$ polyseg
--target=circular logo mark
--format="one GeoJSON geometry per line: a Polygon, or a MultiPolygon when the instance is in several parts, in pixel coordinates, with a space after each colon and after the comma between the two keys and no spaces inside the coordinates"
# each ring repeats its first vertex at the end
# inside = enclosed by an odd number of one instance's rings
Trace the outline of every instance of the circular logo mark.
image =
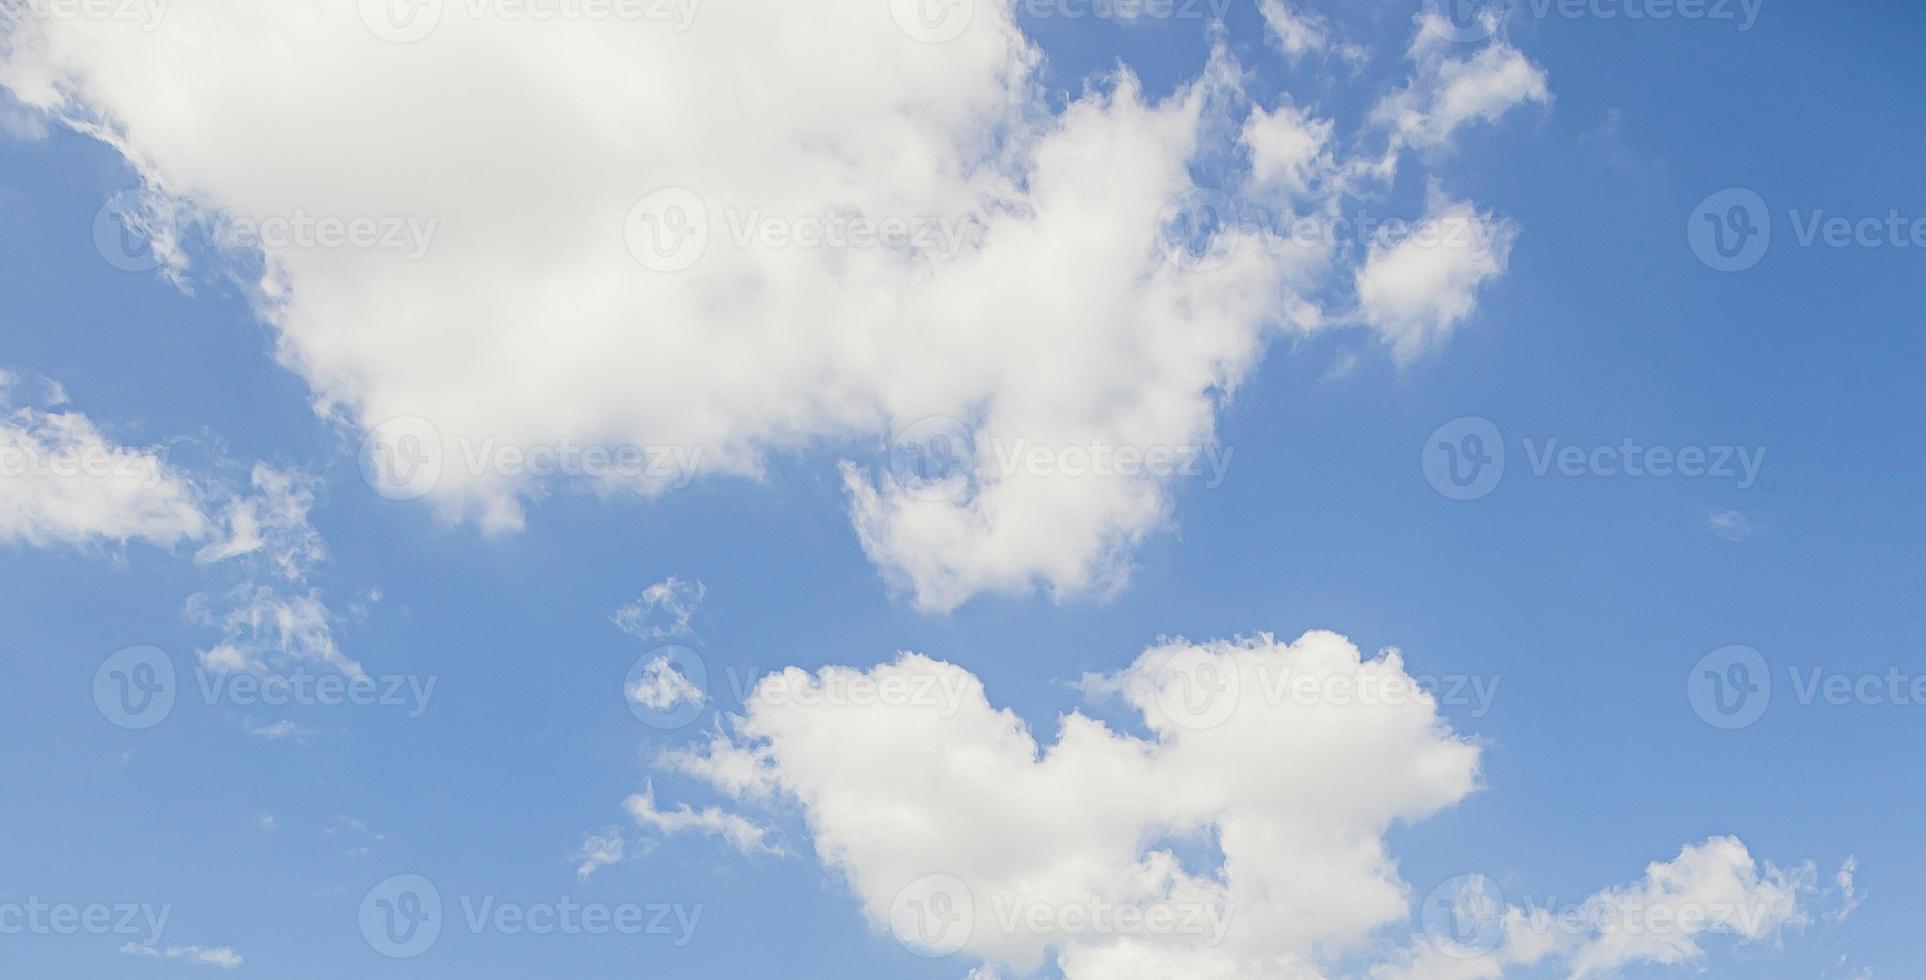
{"type": "Polygon", "coordinates": [[[960,37],[970,26],[975,12],[975,0],[888,0],[892,14],[899,28],[911,38],[924,43],[943,43],[960,37]]]}
{"type": "Polygon", "coordinates": [[[1192,271],[1208,271],[1227,264],[1235,252],[1236,236],[1226,233],[1235,229],[1239,210],[1234,199],[1223,191],[1207,188],[1193,188],[1169,202],[1160,214],[1158,238],[1167,260],[1176,267],[1192,271]]]}
{"type": "Polygon", "coordinates": [[[443,16],[444,0],[359,0],[360,15],[367,28],[378,38],[387,42],[399,44],[411,43],[424,39],[437,28],[443,16]]]}
{"type": "Polygon", "coordinates": [[[708,674],[705,663],[696,652],[686,647],[670,646],[656,649],[642,655],[629,670],[624,683],[625,699],[632,713],[646,725],[668,731],[686,726],[699,716],[708,699],[708,674]]]}
{"type": "Polygon", "coordinates": [[[149,272],[159,267],[160,262],[152,235],[152,216],[142,205],[141,193],[134,189],[115,194],[97,211],[92,228],[93,241],[99,255],[115,269],[128,272],[149,272]]]}
{"type": "Polygon", "coordinates": [[[360,468],[365,482],[383,498],[398,501],[418,500],[431,492],[439,482],[443,470],[444,452],[439,432],[433,424],[422,418],[410,416],[392,419],[372,429],[363,440],[359,455],[360,468]]]}
{"type": "Polygon", "coordinates": [[[1229,658],[1216,656],[1200,648],[1192,647],[1172,656],[1160,668],[1155,683],[1156,699],[1164,714],[1171,722],[1182,728],[1201,731],[1223,725],[1234,713],[1241,697],[1241,678],[1234,662],[1229,658]]]}
{"type": "Polygon", "coordinates": [[[657,190],[644,197],[631,208],[625,220],[624,238],[631,255],[643,266],[656,272],[669,273],[684,271],[696,265],[707,251],[710,232],[708,210],[702,198],[687,188],[674,187],[657,190]]]}
{"type": "Polygon", "coordinates": [[[426,953],[438,939],[443,925],[441,900],[437,888],[428,878],[418,875],[397,875],[380,882],[367,892],[361,904],[359,916],[362,935],[370,947],[381,955],[396,959],[410,959],[426,953]]]}
{"type": "Polygon", "coordinates": [[[917,878],[898,892],[892,902],[889,915],[891,931],[899,943],[917,955],[933,958],[950,956],[962,949],[971,938],[974,926],[974,904],[971,892],[965,882],[953,875],[933,874],[917,878]]]}
{"type": "Polygon", "coordinates": [[[946,417],[932,417],[915,423],[897,433],[889,447],[889,472],[893,481],[908,495],[921,500],[954,500],[966,494],[975,471],[974,439],[967,427],[958,420],[946,417]]]}
{"type": "Polygon", "coordinates": [[[1760,652],[1750,647],[1735,645],[1713,651],[1698,662],[1687,679],[1687,693],[1694,710],[1704,722],[1722,730],[1736,730],[1751,726],[1761,718],[1769,706],[1771,698],[1770,668],[1760,652]]]}
{"type": "Polygon", "coordinates": [[[1466,501],[1483,498],[1495,490],[1504,475],[1505,451],[1502,435],[1494,423],[1482,417],[1466,416],[1447,423],[1428,436],[1421,451],[1421,463],[1426,479],[1437,492],[1448,499],[1466,501]]]}
{"type": "Polygon", "coordinates": [[[1481,874],[1464,874],[1446,881],[1428,894],[1420,910],[1422,929],[1435,948],[1450,955],[1461,957],[1477,956],[1495,950],[1502,940],[1505,898],[1494,882],[1481,874]]]}
{"type": "Polygon", "coordinates": [[[124,649],[107,658],[98,668],[93,678],[93,695],[96,706],[104,718],[121,728],[138,731],[153,728],[168,719],[177,698],[176,673],[171,661],[163,651],[150,646],[138,646],[124,649]]]}
{"type": "Polygon", "coordinates": [[[1456,43],[1471,44],[1481,43],[1495,36],[1508,19],[1515,0],[1425,0],[1424,8],[1430,23],[1440,30],[1445,38],[1456,43]]]}
{"type": "Polygon", "coordinates": [[[1761,261],[1768,250],[1771,239],[1770,213],[1763,196],[1747,188],[1730,188],[1709,196],[1695,208],[1688,223],[1687,234],[1692,250],[1705,265],[1717,271],[1731,273],[1750,269],[1761,261]]]}

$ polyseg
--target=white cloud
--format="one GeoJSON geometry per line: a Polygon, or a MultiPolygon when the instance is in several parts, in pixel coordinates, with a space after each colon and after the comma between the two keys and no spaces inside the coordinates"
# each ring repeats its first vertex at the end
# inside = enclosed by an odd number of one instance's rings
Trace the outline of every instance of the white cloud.
{"type": "Polygon", "coordinates": [[[1844,922],[1863,904],[1864,896],[1855,887],[1855,877],[1858,866],[1856,858],[1848,856],[1843,862],[1833,879],[1834,885],[1840,896],[1840,906],[1832,913],[1831,918],[1836,922],[1844,922]]]}
{"type": "Polygon", "coordinates": [[[619,828],[609,827],[586,834],[575,857],[579,863],[577,869],[578,879],[584,883],[588,882],[594,873],[601,868],[620,862],[624,855],[624,841],[619,828]]]}
{"type": "MultiPolygon", "coordinates": [[[[22,407],[0,416],[0,544],[43,548],[61,545],[85,549],[140,540],[165,548],[198,539],[208,532],[208,521],[201,508],[201,493],[189,476],[167,462],[162,449],[125,447],[103,434],[87,415],[22,407]]],[[[7,407],[8,386],[0,384],[0,411],[7,407]]]]}
{"type": "Polygon", "coordinates": [[[213,563],[250,555],[261,555],[282,578],[299,582],[311,567],[326,559],[326,545],[308,520],[315,501],[314,488],[318,481],[306,475],[256,464],[250,477],[256,496],[237,496],[228,503],[222,518],[222,535],[196,553],[197,562],[213,563]]]}
{"type": "Polygon", "coordinates": [[[684,704],[705,704],[709,696],[703,689],[674,667],[668,655],[658,655],[645,664],[636,679],[626,687],[625,692],[629,700],[654,712],[667,713],[684,704]]]}
{"type": "Polygon", "coordinates": [[[1504,272],[1518,231],[1513,225],[1466,202],[1451,202],[1433,185],[1426,216],[1399,238],[1384,234],[1371,244],[1366,262],[1358,272],[1356,284],[1360,318],[1377,329],[1400,362],[1408,362],[1445,337],[1475,310],[1479,288],[1504,272]]]}
{"type": "Polygon", "coordinates": [[[1328,149],[1334,126],[1330,120],[1317,118],[1285,100],[1272,111],[1254,108],[1245,122],[1241,138],[1250,153],[1254,180],[1261,185],[1268,185],[1300,197],[1308,194],[1315,179],[1331,170],[1332,162],[1328,149]]]}
{"type": "Polygon", "coordinates": [[[1369,54],[1359,45],[1335,41],[1329,23],[1319,15],[1302,12],[1282,0],[1261,0],[1260,8],[1271,42],[1294,61],[1308,53],[1335,53],[1354,63],[1366,60],[1369,54]]]}
{"type": "MultiPolygon", "coordinates": [[[[97,20],[28,20],[0,64],[0,82],[24,102],[115,145],[143,176],[151,208],[259,220],[307,216],[391,218],[434,231],[426,250],[268,245],[257,305],[278,334],[278,356],[311,384],[320,410],[365,431],[397,417],[426,418],[441,441],[443,469],[429,499],[440,514],[502,532],[522,525],[526,503],[564,481],[467,463],[467,451],[484,444],[519,451],[566,444],[676,448],[705,475],[760,476],[771,455],[820,450],[852,456],[927,418],[955,418],[982,444],[1020,440],[1049,451],[1098,443],[1137,451],[1213,445],[1218,404],[1250,373],[1273,335],[1315,329],[1327,255],[1248,228],[1227,236],[1224,262],[1197,269],[1168,259],[1159,236],[1166,205],[1192,188],[1187,167],[1240,129],[1240,72],[1221,52],[1195,83],[1152,101],[1128,75],[1106,79],[1055,115],[1035,83],[1040,54],[1018,32],[1009,0],[978,2],[968,30],[947,44],[923,44],[902,33],[885,3],[752,0],[704,6],[686,31],[648,22],[535,22],[476,16],[451,3],[434,34],[405,47],[378,40],[348,4],[294,6],[270,18],[231,0],[178,0],[155,32],[97,20]],[[706,252],[682,272],[643,269],[624,240],[625,215],[655,190],[680,187],[707,229],[706,252]],[[791,233],[829,216],[904,221],[941,233],[940,247],[782,247],[752,234],[766,225],[791,233]]],[[[864,551],[925,609],[946,610],[985,592],[1102,596],[1125,580],[1134,548],[1172,517],[1171,475],[1006,474],[979,457],[962,494],[928,500],[865,465],[845,468],[851,515],[864,551]]],[[[1459,69],[1440,57],[1433,72],[1445,92],[1418,109],[1441,120],[1491,116],[1485,65],[1459,69]]],[[[661,493],[683,481],[655,470],[574,479],[598,493],[661,493]]],[[[1274,4],[1267,12],[1285,47],[1338,46],[1319,23],[1274,4]]],[[[1270,114],[1252,132],[1267,171],[1289,176],[1299,158],[1270,114]]],[[[160,256],[173,272],[192,249],[163,234],[160,256]]]]}
{"type": "Polygon", "coordinates": [[[172,946],[164,949],[153,946],[145,946],[129,942],[119,948],[122,954],[151,958],[181,959],[196,964],[213,966],[225,969],[234,969],[244,964],[244,957],[231,947],[172,946]]]}
{"type": "Polygon", "coordinates": [[[865,672],[835,667],[766,678],[722,736],[664,760],[752,806],[801,806],[818,858],[843,877],[873,923],[913,945],[933,943],[920,915],[935,908],[967,926],[943,945],[989,968],[1028,974],[1052,959],[1067,979],[1320,977],[1341,959],[1376,956],[1379,977],[1496,977],[1512,966],[1558,957],[1585,976],[1633,962],[1684,963],[1702,958],[1701,938],[1718,933],[1756,942],[1804,920],[1799,904],[1810,874],[1757,869],[1738,841],[1717,838],[1648,869],[1644,880],[1587,899],[1593,922],[1685,905],[1727,908],[1730,914],[1628,940],[1601,931],[1561,932],[1517,908],[1508,912],[1509,943],[1489,952],[1437,949],[1421,937],[1403,952],[1384,944],[1412,913],[1412,889],[1400,878],[1386,833],[1455,805],[1478,787],[1480,749],[1447,727],[1394,650],[1369,659],[1336,633],[1313,632],[1288,645],[1265,635],[1233,642],[1173,643],[1146,651],[1129,669],[1084,680],[1091,695],[1120,697],[1140,716],[1146,734],[1130,735],[1076,712],[1062,717],[1054,744],[1041,745],[1022,718],[994,707],[964,669],[913,654],[865,672]],[[1084,912],[1164,909],[1197,929],[1102,928],[1084,912]],[[951,706],[908,693],[945,685],[970,694],[951,706]]]}
{"type": "Polygon", "coordinates": [[[613,622],[624,632],[644,641],[657,641],[694,635],[690,623],[707,592],[701,582],[687,583],[672,575],[667,579],[647,587],[636,600],[621,607],[614,615],[613,622]]]}
{"type": "Polygon", "coordinates": [[[1746,540],[1757,531],[1757,523],[1742,511],[1728,510],[1709,515],[1707,521],[1709,530],[1715,535],[1729,541],[1737,542],[1746,540]]]}
{"type": "Polygon", "coordinates": [[[1465,47],[1453,41],[1448,25],[1436,14],[1425,14],[1418,18],[1418,33],[1408,53],[1417,70],[1405,87],[1381,100],[1372,110],[1372,120],[1391,131],[1395,146],[1433,149],[1446,146],[1459,128],[1474,123],[1493,123],[1516,107],[1530,103],[1549,104],[1552,100],[1546,73],[1500,36],[1465,57],[1453,56],[1465,47]]]}
{"type": "Polygon", "coordinates": [[[718,807],[710,807],[697,811],[685,803],[665,811],[656,805],[653,785],[646,785],[641,793],[630,795],[623,807],[639,827],[667,835],[695,833],[720,837],[744,854],[784,854],[783,848],[768,842],[769,828],[757,824],[739,815],[724,811],[718,807]]]}
{"type": "Polygon", "coordinates": [[[295,594],[259,584],[246,584],[218,598],[200,593],[190,599],[187,612],[193,620],[222,630],[222,640],[198,654],[203,667],[218,671],[252,671],[301,662],[325,664],[354,679],[365,676],[360,664],[344,655],[333,633],[333,615],[323,602],[318,589],[295,594]]]}

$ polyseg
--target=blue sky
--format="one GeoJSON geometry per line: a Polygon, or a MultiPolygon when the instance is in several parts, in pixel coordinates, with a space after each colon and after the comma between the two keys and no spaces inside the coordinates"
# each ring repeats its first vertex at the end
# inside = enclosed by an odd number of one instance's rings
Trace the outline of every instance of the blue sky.
{"type": "MultiPolygon", "coordinates": [[[[201,253],[180,283],[103,262],[91,230],[115,193],[174,177],[206,202],[255,187],[164,132],[169,113],[103,86],[92,105],[128,120],[149,164],[16,105],[0,149],[0,357],[15,429],[81,412],[115,445],[164,449],[209,514],[260,495],[255,466],[302,475],[325,556],[284,581],[257,553],[226,562],[196,556],[233,526],[161,544],[139,534],[0,535],[0,603],[15,680],[0,689],[10,804],[0,810],[0,903],[166,908],[164,935],[28,930],[0,936],[0,973],[34,977],[261,976],[964,976],[989,956],[918,957],[874,921],[855,867],[821,847],[835,799],[803,790],[748,802],[660,761],[746,711],[730,682],[794,667],[871,669],[911,650],[968,671],[1046,747],[1074,709],[1151,742],[1168,735],[1080,681],[1123,671],[1163,641],[1336,630],[1365,652],[1400,648],[1406,671],[1491,692],[1437,705],[1442,724],[1481,750],[1476,790],[1383,833],[1412,911],[1319,960],[1332,976],[1362,975],[1424,933],[1422,901],[1461,874],[1487,875],[1511,905],[1580,903],[1709,838],[1735,836],[1763,866],[1813,867],[1797,921],[1754,943],[1710,934],[1684,963],[1627,962],[1604,976],[1905,977],[1923,792],[1913,754],[1926,706],[1854,693],[1802,704],[1793,676],[1912,678],[1922,667],[1917,368],[1926,345],[1913,327],[1926,238],[1802,244],[1814,216],[1918,220],[1923,10],[1902,4],[1786,5],[1765,2],[1749,31],[1732,21],[1543,16],[1520,4],[1497,34],[1546,76],[1551,95],[1406,150],[1395,177],[1344,198],[1346,210],[1421,218],[1430,185],[1520,228],[1499,273],[1478,279],[1474,305],[1404,357],[1343,284],[1307,293],[1331,313],[1322,329],[1274,332],[1215,410],[1211,444],[1231,454],[1223,477],[1170,480],[1165,515],[1142,524],[1108,589],[1037,574],[931,604],[911,559],[864,540],[898,525],[854,523],[845,461],[877,475],[891,427],[752,434],[762,473],[713,472],[658,496],[521,486],[522,527],[486,528],[470,499],[386,500],[359,465],[379,373],[313,338],[344,305],[264,316],[258,257],[201,253]],[[199,691],[231,591],[243,584],[323,597],[332,642],[378,682],[434,684],[425,703],[264,706],[199,691]],[[463,922],[461,900],[664,908],[666,935],[530,935],[463,922]],[[443,899],[442,937],[418,958],[385,957],[361,928],[369,890],[395,875],[425,875],[443,899]],[[1687,232],[1708,196],[1737,186],[1767,201],[1772,245],[1753,267],[1726,273],[1699,261],[1687,232]],[[117,650],[156,647],[177,670],[177,704],[155,728],[128,730],[96,703],[96,674],[117,650]],[[624,680],[666,642],[693,649],[710,675],[698,720],[667,731],[642,723],[624,680]],[[1725,731],[1694,710],[1702,658],[1734,644],[1759,651],[1775,686],[1757,723],[1725,731]],[[1426,479],[1441,427],[1469,416],[1489,423],[1506,455],[1503,479],[1478,500],[1450,500],[1426,479]],[[1602,474],[1590,450],[1631,444],[1755,458],[1757,477],[1602,474]],[[630,817],[623,802],[647,783],[658,802],[753,822],[781,854],[630,817]],[[612,619],[653,583],[702,585],[686,631],[650,609],[658,635],[630,635],[612,619]],[[621,860],[578,876],[583,837],[610,827],[626,844],[621,860]],[[1551,440],[1588,453],[1571,475],[1532,465],[1551,440]]],[[[1159,100],[1208,71],[1213,36],[1238,63],[1244,100],[1273,106],[1279,92],[1334,124],[1338,159],[1382,153],[1372,106],[1412,75],[1413,2],[1357,7],[1294,5],[1364,54],[1285,55],[1249,4],[1233,3],[1220,28],[1204,20],[1016,19],[1039,54],[1037,112],[1054,113],[1121,63],[1159,100]]],[[[475,404],[570,403],[549,372],[492,376],[477,366],[475,404]]],[[[282,643],[239,674],[344,674],[282,643]]],[[[297,266],[294,291],[351,287],[355,266],[297,266]]],[[[1242,163],[1191,162],[1198,186],[1220,185],[1242,163]]],[[[1577,968],[1556,957],[1505,976],[1568,976],[1577,968]]],[[[396,349],[380,369],[394,386],[420,348],[396,349]]],[[[383,165],[346,148],[330,167],[383,165]]],[[[184,139],[233,136],[197,119],[184,139]]],[[[0,79],[33,104],[23,70],[0,79]]],[[[1052,952],[1039,975],[1072,973],[1052,952]]]]}

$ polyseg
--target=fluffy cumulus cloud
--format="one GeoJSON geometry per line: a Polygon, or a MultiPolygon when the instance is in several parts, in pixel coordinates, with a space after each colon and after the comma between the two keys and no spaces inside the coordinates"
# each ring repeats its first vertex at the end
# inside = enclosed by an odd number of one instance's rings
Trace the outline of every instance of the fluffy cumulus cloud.
{"type": "MultiPolygon", "coordinates": [[[[1102,594],[1122,581],[1137,543],[1169,522],[1176,459],[1213,444],[1218,403],[1250,373],[1272,336],[1324,328],[1321,293],[1346,289],[1328,251],[1242,225],[1226,231],[1205,262],[1170,243],[1168,205],[1192,190],[1191,165],[1228,149],[1251,110],[1238,67],[1220,51],[1196,80],[1156,99],[1118,72],[1055,111],[1036,80],[1040,54],[1017,29],[1010,0],[978,1],[968,21],[930,27],[908,3],[709,0],[672,19],[524,20],[509,5],[443,4],[391,19],[382,3],[286,4],[272,18],[240,0],[176,0],[161,25],[14,15],[0,81],[19,103],[116,146],[142,177],[137,210],[157,240],[154,258],[174,275],[197,250],[179,215],[211,215],[220,237],[265,259],[254,296],[284,362],[308,381],[323,412],[371,435],[379,458],[409,460],[405,484],[447,517],[505,531],[522,525],[528,501],[561,484],[603,494],[665,492],[696,476],[759,476],[773,455],[826,450],[855,460],[844,475],[859,543],[925,609],[948,609],[986,591],[1102,594]],[[931,485],[879,460],[885,439],[931,428],[960,434],[958,479],[931,485]]],[[[1420,74],[1384,118],[1405,145],[1435,145],[1465,120],[1495,118],[1505,101],[1542,95],[1543,75],[1502,44],[1461,63],[1419,41],[1420,74]]],[[[1306,189],[1329,125],[1269,107],[1249,131],[1262,177],[1306,189]]],[[[1323,22],[1274,1],[1264,11],[1281,48],[1347,53],[1323,22]]]]}
{"type": "Polygon", "coordinates": [[[1425,218],[1407,228],[1379,235],[1370,245],[1368,257],[1355,278],[1361,319],[1377,328],[1401,362],[1409,362],[1472,314],[1481,286],[1504,272],[1517,234],[1515,226],[1467,202],[1447,200],[1434,185],[1425,218]]]}
{"type": "Polygon", "coordinates": [[[1399,144],[1424,149],[1445,147],[1458,129],[1471,124],[1495,122],[1515,108],[1532,103],[1549,104],[1552,100],[1547,73],[1503,38],[1502,31],[1488,44],[1471,49],[1455,40],[1452,28],[1442,16],[1433,13],[1420,16],[1418,33],[1408,53],[1417,70],[1405,87],[1381,100],[1373,111],[1374,120],[1390,130],[1399,144]]]}
{"type": "Polygon", "coordinates": [[[10,408],[9,397],[14,385],[12,374],[0,374],[0,452],[0,544],[35,547],[67,546],[86,549],[142,541],[166,548],[199,539],[209,532],[209,521],[202,509],[202,493],[189,475],[167,462],[163,449],[125,446],[107,435],[85,414],[28,407],[10,408]]]}
{"type": "MultiPolygon", "coordinates": [[[[1135,718],[1125,731],[1076,712],[1060,718],[1056,741],[1043,745],[1022,718],[996,706],[964,668],[911,654],[867,671],[836,667],[771,675],[708,744],[668,753],[664,765],[709,782],[744,808],[801,809],[817,857],[842,876],[874,926],[923,955],[957,955],[985,975],[1026,975],[1052,962],[1068,978],[1311,978],[1365,959],[1379,978],[1497,977],[1512,967],[1558,960],[1577,976],[1602,976],[1633,963],[1683,964],[1700,961],[1709,935],[1759,942],[1802,922],[1812,874],[1758,866],[1739,841],[1719,837],[1650,867],[1639,882],[1598,892],[1574,915],[1502,906],[1480,911],[1501,925],[1500,940],[1465,943],[1487,931],[1409,930],[1414,896],[1387,845],[1387,832],[1456,805],[1479,787],[1480,747],[1452,731],[1395,649],[1369,658],[1340,635],[1315,631],[1287,644],[1263,635],[1238,641],[1160,645],[1120,672],[1084,679],[1090,696],[1121,699],[1135,718]],[[1636,917],[1665,924],[1630,935],[1613,924],[1636,917]]],[[[747,816],[685,809],[667,823],[716,833],[747,816]]],[[[647,792],[629,806],[645,822],[666,822],[647,792]]]]}

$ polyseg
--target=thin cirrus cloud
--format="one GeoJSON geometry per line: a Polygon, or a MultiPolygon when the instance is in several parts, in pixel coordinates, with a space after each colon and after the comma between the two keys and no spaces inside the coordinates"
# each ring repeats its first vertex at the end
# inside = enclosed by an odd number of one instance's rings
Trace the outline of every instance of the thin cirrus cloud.
{"type": "MultiPolygon", "coordinates": [[[[1328,123],[1254,107],[1238,65],[1221,49],[1192,81],[1153,99],[1123,70],[1057,111],[1036,85],[1041,54],[1018,30],[1010,2],[978,2],[968,28],[941,44],[911,37],[879,2],[706,4],[690,24],[510,22],[450,6],[433,33],[405,46],[385,42],[346,5],[294,5],[266,19],[242,2],[180,0],[157,31],[109,21],[27,19],[0,64],[0,83],[21,103],[112,144],[137,171],[152,215],[204,212],[257,221],[296,215],[373,216],[433,234],[409,249],[266,246],[255,305],[278,335],[277,356],[311,385],[322,413],[367,432],[394,418],[427,419],[451,462],[476,445],[674,447],[700,475],[760,477],[771,454],[819,450],[847,456],[929,418],[957,419],[978,445],[1111,446],[1138,452],[1212,446],[1216,412],[1275,338],[1356,323],[1375,329],[1402,359],[1469,313],[1469,297],[1504,265],[1480,258],[1441,311],[1414,311],[1378,284],[1418,264],[1373,251],[1372,297],[1359,316],[1325,316],[1326,294],[1347,292],[1354,257],[1245,225],[1218,236],[1223,262],[1197,263],[1167,239],[1168,206],[1192,190],[1191,164],[1237,146],[1241,119],[1268,111],[1253,148],[1308,189],[1306,213],[1327,214],[1367,182],[1317,179],[1301,149],[1328,137],[1328,123]],[[624,218],[665,188],[702,219],[705,246],[687,269],[642,268],[624,218]],[[793,248],[762,233],[853,215],[915,226],[907,247],[793,248]]],[[[1137,544],[1172,521],[1174,474],[1009,471],[979,452],[962,494],[929,500],[868,465],[848,464],[843,477],[858,541],[887,579],[927,611],[949,610],[984,592],[1104,597],[1126,581],[1137,544]]],[[[1435,147],[1468,121],[1496,120],[1511,103],[1545,100],[1544,75],[1501,40],[1464,59],[1439,53],[1420,20],[1415,74],[1367,131],[1394,134],[1383,168],[1406,146],[1435,147]]],[[[544,477],[449,464],[427,497],[441,515],[499,532],[520,527],[544,477]]],[[[1349,51],[1328,24],[1271,1],[1265,13],[1284,51],[1349,51]]],[[[662,493],[684,482],[653,471],[589,477],[597,492],[662,493]]],[[[157,257],[177,280],[188,252],[164,236],[157,257]]]]}

